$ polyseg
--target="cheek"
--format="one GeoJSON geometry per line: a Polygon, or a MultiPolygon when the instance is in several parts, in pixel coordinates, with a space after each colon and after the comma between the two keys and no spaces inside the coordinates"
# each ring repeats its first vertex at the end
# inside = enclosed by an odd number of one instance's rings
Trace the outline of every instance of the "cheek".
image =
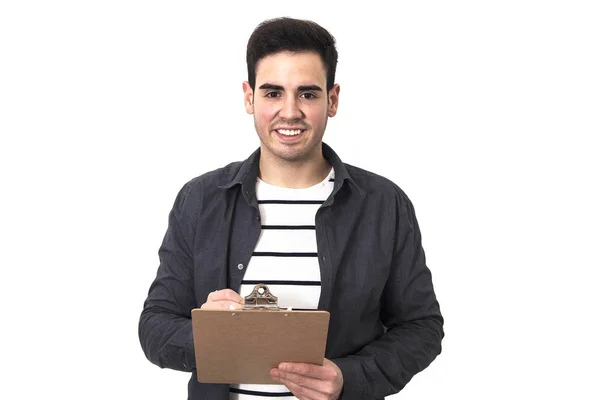
{"type": "Polygon", "coordinates": [[[276,115],[275,111],[269,108],[262,107],[258,110],[255,110],[255,116],[259,124],[262,126],[268,127],[271,122],[272,122],[276,115]]]}
{"type": "Polygon", "coordinates": [[[315,127],[319,127],[324,125],[326,121],[327,117],[327,110],[322,108],[323,107],[316,108],[312,109],[306,110],[306,117],[315,127]]]}

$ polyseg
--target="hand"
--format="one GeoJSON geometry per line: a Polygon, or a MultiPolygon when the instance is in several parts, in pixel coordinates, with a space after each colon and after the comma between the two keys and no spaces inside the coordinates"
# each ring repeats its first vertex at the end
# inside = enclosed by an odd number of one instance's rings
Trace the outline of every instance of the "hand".
{"type": "Polygon", "coordinates": [[[217,290],[219,291],[212,292],[208,295],[207,300],[200,308],[207,310],[224,310],[237,309],[243,308],[244,304],[244,300],[239,294],[234,291],[230,289],[217,290]]]}
{"type": "Polygon", "coordinates": [[[343,376],[341,371],[337,365],[326,358],[322,366],[304,363],[281,363],[278,367],[271,370],[271,377],[276,381],[284,385],[298,398],[302,400],[306,399],[317,400],[333,400],[338,399],[343,387],[343,376]]]}

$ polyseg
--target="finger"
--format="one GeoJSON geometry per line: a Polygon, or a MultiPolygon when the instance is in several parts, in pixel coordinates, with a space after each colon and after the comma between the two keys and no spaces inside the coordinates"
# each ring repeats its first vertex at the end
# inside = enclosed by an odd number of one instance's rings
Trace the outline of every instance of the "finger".
{"type": "Polygon", "coordinates": [[[317,391],[307,387],[301,386],[291,381],[285,379],[279,378],[274,378],[274,380],[281,384],[285,385],[292,393],[296,398],[303,400],[305,399],[310,400],[327,400],[330,398],[325,394],[317,391]]]}
{"type": "Polygon", "coordinates": [[[278,369],[285,372],[306,376],[322,380],[331,380],[335,379],[336,375],[336,371],[329,366],[321,366],[313,364],[305,363],[288,363],[279,363],[278,369]]]}
{"type": "Polygon", "coordinates": [[[334,381],[326,381],[310,377],[303,375],[296,374],[288,372],[284,372],[274,368],[271,372],[272,377],[288,382],[290,382],[300,387],[310,389],[320,394],[329,395],[333,394],[334,390],[334,381]]]}
{"type": "Polygon", "coordinates": [[[272,376],[287,381],[295,383],[296,385],[305,387],[317,390],[317,391],[321,392],[320,388],[323,381],[313,378],[301,375],[291,373],[287,373],[277,370],[272,373],[272,376]]]}
{"type": "Polygon", "coordinates": [[[235,310],[243,308],[243,305],[239,303],[227,300],[220,301],[209,301],[203,304],[200,308],[206,310],[235,310]]]}
{"type": "Polygon", "coordinates": [[[239,294],[234,291],[230,289],[217,290],[219,291],[212,292],[208,295],[207,302],[214,301],[221,301],[226,300],[243,304],[244,302],[243,298],[239,294]]]}
{"type": "Polygon", "coordinates": [[[243,299],[239,294],[234,291],[230,289],[221,289],[223,290],[218,290],[210,293],[207,298],[207,301],[218,301],[225,300],[234,301],[239,303],[243,303],[243,299]]]}

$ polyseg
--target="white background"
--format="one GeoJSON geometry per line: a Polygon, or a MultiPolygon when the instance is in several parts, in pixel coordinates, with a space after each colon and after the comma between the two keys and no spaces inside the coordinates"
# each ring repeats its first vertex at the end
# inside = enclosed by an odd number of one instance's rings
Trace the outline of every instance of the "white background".
{"type": "Polygon", "coordinates": [[[243,110],[242,83],[246,78],[245,44],[254,27],[265,18],[284,15],[312,19],[329,29],[337,40],[340,53],[337,80],[341,87],[339,114],[329,122],[325,139],[345,161],[387,176],[404,189],[416,206],[428,262],[446,323],[442,354],[394,399],[598,399],[599,345],[598,301],[599,236],[600,27],[597,1],[435,1],[403,2],[393,7],[375,0],[363,3],[256,1],[252,2],[122,1],[3,1],[0,6],[0,41],[1,305],[1,399],[185,399],[189,374],[158,368],[145,359],[136,334],[139,314],[159,262],[157,253],[176,192],[191,178],[235,160],[245,159],[259,144],[251,119],[243,110]]]}

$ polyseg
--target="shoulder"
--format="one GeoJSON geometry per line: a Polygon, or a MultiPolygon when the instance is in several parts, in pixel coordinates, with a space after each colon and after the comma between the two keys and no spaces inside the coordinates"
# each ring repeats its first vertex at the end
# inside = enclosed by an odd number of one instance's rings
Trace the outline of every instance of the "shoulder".
{"type": "Polygon", "coordinates": [[[182,190],[186,190],[189,192],[199,190],[209,190],[229,183],[238,173],[243,163],[241,160],[236,162],[233,162],[225,166],[202,174],[197,176],[185,183],[182,190]]]}
{"type": "Polygon", "coordinates": [[[408,200],[408,197],[404,191],[394,182],[388,178],[372,172],[349,164],[344,164],[350,177],[359,188],[363,191],[365,195],[373,195],[382,196],[386,198],[393,199],[408,200]]]}
{"type": "Polygon", "coordinates": [[[179,191],[176,201],[176,207],[183,209],[195,208],[208,199],[213,199],[219,195],[223,195],[227,192],[220,187],[230,182],[236,175],[239,171],[243,162],[237,161],[220,168],[204,173],[191,179],[184,184],[179,191]]]}
{"type": "Polygon", "coordinates": [[[391,219],[395,216],[405,221],[411,221],[414,217],[414,208],[410,199],[403,189],[397,184],[389,178],[349,164],[344,164],[352,181],[358,187],[369,204],[378,206],[376,208],[379,212],[386,213],[391,219]]]}

